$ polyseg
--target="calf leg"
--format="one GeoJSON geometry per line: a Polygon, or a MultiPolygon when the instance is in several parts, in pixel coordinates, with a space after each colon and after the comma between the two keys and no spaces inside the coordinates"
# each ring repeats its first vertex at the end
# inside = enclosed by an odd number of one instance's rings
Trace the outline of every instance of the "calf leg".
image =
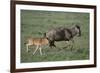
{"type": "Polygon", "coordinates": [[[42,48],[40,46],[39,51],[40,49],[40,55],[42,55],[42,48]]]}
{"type": "Polygon", "coordinates": [[[26,44],[26,52],[28,52],[28,48],[29,46],[30,45],[26,44]]]}
{"type": "Polygon", "coordinates": [[[37,44],[35,51],[33,52],[33,56],[34,55],[39,47],[37,44]]]}

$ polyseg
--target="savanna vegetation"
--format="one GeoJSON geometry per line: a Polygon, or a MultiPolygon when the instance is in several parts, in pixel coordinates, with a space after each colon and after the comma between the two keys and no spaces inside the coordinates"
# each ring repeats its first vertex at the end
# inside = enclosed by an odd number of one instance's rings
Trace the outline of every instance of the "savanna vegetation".
{"type": "Polygon", "coordinates": [[[62,12],[44,11],[28,10],[21,10],[21,53],[20,51],[21,55],[21,62],[25,62],[23,63],[30,62],[38,62],[55,61],[62,61],[79,60],[84,60],[89,59],[89,13],[85,13],[71,12],[62,12]],[[26,47],[24,43],[25,43],[27,38],[30,37],[36,37],[34,38],[39,37],[37,38],[43,37],[43,33],[44,33],[52,28],[61,27],[70,27],[76,24],[77,24],[81,27],[81,33],[82,31],[81,37],[75,37],[74,39],[74,43],[73,45],[72,43],[73,47],[71,51],[69,44],[71,44],[71,42],[68,43],[68,44],[64,41],[57,42],[55,43],[57,47],[58,48],[50,48],[49,45],[43,46],[42,47],[43,55],[41,56],[39,52],[39,49],[35,54],[34,56],[32,53],[35,49],[36,48],[35,46],[31,46],[28,53],[27,51],[26,53],[26,47]],[[67,46],[69,47],[66,47],[67,46]]]}

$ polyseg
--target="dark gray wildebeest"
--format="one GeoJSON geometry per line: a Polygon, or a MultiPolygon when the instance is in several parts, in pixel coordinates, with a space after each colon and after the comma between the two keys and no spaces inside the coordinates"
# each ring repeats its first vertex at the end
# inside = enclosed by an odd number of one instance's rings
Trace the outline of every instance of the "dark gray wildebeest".
{"type": "Polygon", "coordinates": [[[71,27],[60,27],[52,29],[45,33],[44,32],[45,37],[49,40],[49,46],[51,47],[55,47],[57,46],[53,43],[56,41],[68,41],[72,40],[73,42],[73,38],[76,36],[81,36],[81,30],[79,25],[75,25],[71,27]]]}

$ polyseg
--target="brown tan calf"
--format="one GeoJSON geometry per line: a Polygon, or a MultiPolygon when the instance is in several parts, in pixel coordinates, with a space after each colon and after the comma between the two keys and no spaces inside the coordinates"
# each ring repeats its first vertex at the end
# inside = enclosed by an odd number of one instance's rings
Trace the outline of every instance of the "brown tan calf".
{"type": "Polygon", "coordinates": [[[45,38],[28,38],[27,40],[26,47],[28,53],[29,46],[33,46],[32,45],[36,46],[36,48],[34,52],[33,51],[33,56],[39,48],[40,52],[40,55],[42,55],[42,50],[41,46],[46,45],[50,42],[45,38]]]}

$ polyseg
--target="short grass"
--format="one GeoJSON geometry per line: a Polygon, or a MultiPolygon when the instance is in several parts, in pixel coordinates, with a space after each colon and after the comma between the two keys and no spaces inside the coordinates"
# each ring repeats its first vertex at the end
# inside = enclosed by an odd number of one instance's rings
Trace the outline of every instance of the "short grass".
{"type": "Polygon", "coordinates": [[[30,62],[38,62],[55,61],[62,61],[79,60],[84,60],[89,59],[89,13],[84,13],[68,12],[59,12],[47,11],[43,11],[27,10],[21,10],[21,62],[25,62],[23,63],[30,62]],[[29,37],[43,37],[43,33],[47,31],[52,28],[61,27],[69,27],[74,25],[76,24],[80,25],[82,33],[81,37],[75,37],[74,40],[74,44],[71,43],[71,41],[67,44],[66,42],[65,41],[59,42],[54,43],[56,44],[57,48],[51,48],[47,45],[48,46],[43,46],[42,49],[43,53],[42,57],[39,53],[39,49],[35,54],[36,55],[32,55],[32,53],[35,49],[35,46],[31,46],[28,53],[27,51],[26,53],[26,47],[24,43],[28,36],[29,37]],[[70,44],[73,45],[73,46],[72,51],[70,47],[70,46],[67,45],[70,44]],[[66,46],[68,46],[68,47],[66,47],[66,46]]]}

